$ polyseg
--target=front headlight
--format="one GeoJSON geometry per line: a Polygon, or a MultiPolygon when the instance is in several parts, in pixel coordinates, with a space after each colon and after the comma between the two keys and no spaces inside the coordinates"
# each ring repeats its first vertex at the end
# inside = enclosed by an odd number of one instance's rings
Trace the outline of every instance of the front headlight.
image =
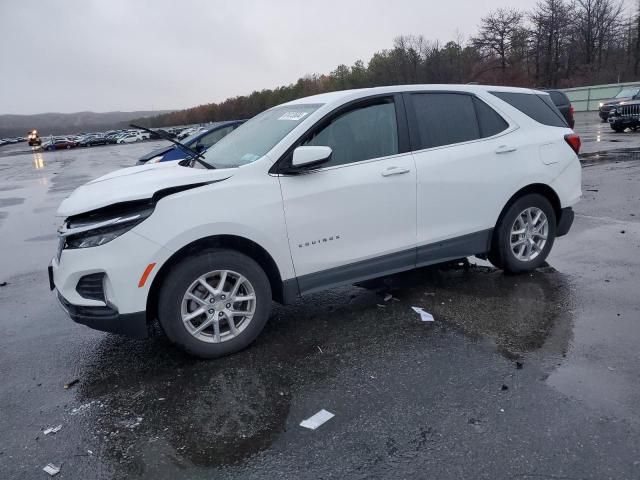
{"type": "Polygon", "coordinates": [[[604,103],[600,102],[599,105],[601,107],[605,106],[604,105],[604,103]]]}
{"type": "Polygon", "coordinates": [[[85,248],[99,246],[109,242],[131,229],[133,227],[127,226],[118,229],[101,232],[96,231],[96,234],[84,236],[80,235],[67,238],[65,247],[70,249],[81,248],[85,248]]]}
{"type": "Polygon", "coordinates": [[[61,236],[65,238],[64,248],[71,249],[86,248],[99,246],[107,243],[122,235],[133,228],[151,215],[154,209],[153,206],[145,205],[144,208],[140,208],[123,212],[119,215],[114,215],[118,212],[112,212],[111,216],[107,216],[103,213],[99,214],[88,214],[72,217],[66,221],[64,225],[59,232],[61,236]]]}
{"type": "Polygon", "coordinates": [[[161,161],[163,157],[164,156],[161,155],[154,157],[146,162],[149,163],[157,163],[161,161]]]}

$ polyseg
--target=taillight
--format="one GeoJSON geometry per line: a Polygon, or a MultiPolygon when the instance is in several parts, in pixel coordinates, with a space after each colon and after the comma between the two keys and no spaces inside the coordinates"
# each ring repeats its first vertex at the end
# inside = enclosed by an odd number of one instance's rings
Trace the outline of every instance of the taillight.
{"type": "Polygon", "coordinates": [[[578,134],[572,133],[573,134],[568,134],[564,136],[564,138],[568,145],[573,149],[576,154],[579,154],[579,152],[581,145],[581,140],[578,134]]]}
{"type": "Polygon", "coordinates": [[[574,109],[573,105],[570,104],[569,112],[571,115],[572,117],[573,115],[575,110],[574,109]]]}

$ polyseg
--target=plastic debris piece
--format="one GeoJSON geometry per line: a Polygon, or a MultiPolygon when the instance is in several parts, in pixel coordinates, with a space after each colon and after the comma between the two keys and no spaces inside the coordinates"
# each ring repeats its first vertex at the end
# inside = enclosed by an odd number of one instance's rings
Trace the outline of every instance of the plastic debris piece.
{"type": "Polygon", "coordinates": [[[509,387],[507,385],[503,384],[501,387],[501,390],[504,391],[508,390],[509,387]]]}
{"type": "Polygon", "coordinates": [[[411,307],[414,311],[420,315],[422,321],[425,322],[432,322],[434,321],[434,317],[429,313],[425,311],[420,307],[417,307],[413,306],[415,307],[411,307]]]}
{"type": "Polygon", "coordinates": [[[319,427],[326,422],[335,416],[334,414],[323,409],[318,412],[309,418],[301,422],[299,426],[313,430],[317,429],[319,427]]]}
{"type": "Polygon", "coordinates": [[[53,476],[57,475],[60,471],[60,467],[53,464],[54,463],[49,463],[42,469],[51,476],[53,476]]]}
{"type": "Polygon", "coordinates": [[[0,287],[3,287],[8,285],[8,282],[4,281],[2,282],[0,282],[0,287]]]}
{"type": "Polygon", "coordinates": [[[323,352],[320,346],[317,346],[317,348],[322,355],[323,353],[323,352]]]}
{"type": "Polygon", "coordinates": [[[51,427],[44,430],[44,435],[47,435],[51,433],[56,433],[62,429],[62,425],[61,424],[54,427],[51,427]]]}
{"type": "Polygon", "coordinates": [[[391,294],[387,293],[384,298],[384,301],[387,302],[391,301],[393,297],[391,294]]]}
{"type": "Polygon", "coordinates": [[[78,383],[79,383],[79,379],[75,379],[71,381],[64,385],[64,389],[68,389],[72,387],[78,383]]]}
{"type": "Polygon", "coordinates": [[[516,369],[522,369],[523,367],[523,363],[518,361],[516,361],[516,369]]]}

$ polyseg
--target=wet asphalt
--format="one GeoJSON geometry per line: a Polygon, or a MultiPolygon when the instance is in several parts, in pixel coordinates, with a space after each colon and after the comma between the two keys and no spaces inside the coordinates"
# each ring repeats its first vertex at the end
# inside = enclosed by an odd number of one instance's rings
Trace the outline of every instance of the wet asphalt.
{"type": "Polygon", "coordinates": [[[49,478],[42,468],[50,462],[61,466],[60,479],[150,478],[155,479],[276,478],[598,479],[640,479],[640,267],[640,148],[586,154],[583,172],[584,193],[571,233],[556,242],[547,266],[529,275],[507,276],[481,261],[443,265],[310,296],[289,307],[276,306],[263,333],[247,351],[215,361],[197,361],[174,349],[161,334],[145,341],[91,331],[66,319],[48,288],[46,266],[56,247],[54,209],[75,187],[112,169],[127,166],[157,143],[38,153],[21,146],[0,147],[0,286],[0,334],[0,478],[18,479],[49,478]],[[314,432],[300,427],[299,423],[323,408],[336,415],[314,432]],[[419,306],[432,313],[436,322],[422,323],[410,306],[419,306]],[[62,424],[60,432],[44,436],[43,429],[62,424]],[[77,379],[78,383],[65,390],[64,385],[77,379]]]}

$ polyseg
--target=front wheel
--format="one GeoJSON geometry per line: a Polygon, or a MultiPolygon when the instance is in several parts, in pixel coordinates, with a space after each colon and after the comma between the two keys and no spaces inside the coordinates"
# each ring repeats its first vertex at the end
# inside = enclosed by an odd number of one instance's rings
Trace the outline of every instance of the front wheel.
{"type": "Polygon", "coordinates": [[[188,257],[174,267],[168,274],[160,290],[158,309],[160,322],[169,339],[189,354],[202,358],[215,358],[234,353],[248,346],[262,330],[269,316],[272,300],[270,282],[261,267],[252,259],[238,252],[224,249],[213,249],[198,255],[188,257]]]}
{"type": "Polygon", "coordinates": [[[553,245],[556,232],[556,217],[555,212],[549,200],[540,194],[527,194],[514,202],[508,209],[497,225],[494,232],[492,246],[488,259],[495,265],[510,273],[516,273],[527,272],[539,267],[544,263],[553,245]]]}

